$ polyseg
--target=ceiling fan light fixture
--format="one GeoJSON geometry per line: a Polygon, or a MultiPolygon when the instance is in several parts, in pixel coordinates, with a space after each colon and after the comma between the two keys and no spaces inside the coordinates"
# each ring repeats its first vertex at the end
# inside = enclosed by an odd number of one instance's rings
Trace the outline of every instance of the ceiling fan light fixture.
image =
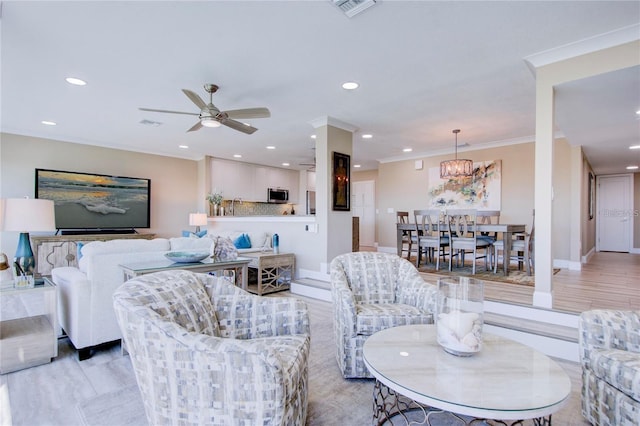
{"type": "Polygon", "coordinates": [[[211,117],[202,117],[201,122],[202,126],[207,127],[213,128],[221,126],[220,122],[211,117]]]}
{"type": "Polygon", "coordinates": [[[457,149],[458,145],[457,136],[460,132],[459,128],[452,131],[455,135],[455,159],[443,161],[440,164],[440,177],[443,179],[469,177],[473,175],[473,161],[466,159],[457,159],[457,149]]]}

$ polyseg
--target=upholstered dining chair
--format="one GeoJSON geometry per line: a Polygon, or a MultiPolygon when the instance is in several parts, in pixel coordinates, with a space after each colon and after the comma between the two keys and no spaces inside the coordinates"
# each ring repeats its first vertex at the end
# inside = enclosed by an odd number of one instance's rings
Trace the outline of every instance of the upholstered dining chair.
{"type": "Polygon", "coordinates": [[[521,264],[525,265],[527,275],[531,276],[535,268],[535,259],[534,255],[535,251],[535,209],[532,214],[532,223],[529,232],[512,234],[510,253],[506,254],[504,252],[504,240],[497,240],[493,243],[495,264],[494,262],[494,272],[497,272],[501,252],[503,256],[509,256],[508,262],[514,260],[521,264]]]}
{"type": "Polygon", "coordinates": [[[307,413],[308,359],[310,345],[309,321],[306,305],[297,299],[284,297],[270,298],[256,296],[239,289],[224,278],[178,270],[171,270],[140,276],[121,285],[113,295],[115,312],[131,359],[149,424],[200,425],[305,425],[307,413]]]}
{"type": "Polygon", "coordinates": [[[437,287],[424,281],[413,264],[397,255],[378,252],[354,252],[336,256],[330,263],[331,283],[337,363],[344,378],[368,378],[373,377],[364,364],[362,349],[366,339],[377,331],[402,325],[432,323],[436,307],[437,287]]]}
{"type": "Polygon", "coordinates": [[[610,310],[601,309],[582,312],[579,319],[579,353],[582,372],[581,405],[583,415],[593,426],[640,425],[640,310],[610,310]]]}
{"type": "Polygon", "coordinates": [[[447,210],[446,219],[448,230],[450,251],[449,252],[449,271],[452,271],[452,263],[453,257],[458,257],[458,262],[461,261],[464,267],[465,254],[470,251],[472,255],[472,274],[476,274],[476,260],[484,257],[486,270],[490,268],[491,250],[491,243],[486,240],[480,239],[476,227],[477,223],[477,210],[473,209],[453,209],[447,210]],[[480,255],[478,250],[484,250],[484,254],[480,255]]]}
{"type": "Polygon", "coordinates": [[[414,210],[414,218],[418,232],[418,242],[417,240],[418,251],[416,261],[416,266],[418,269],[423,253],[426,259],[431,260],[435,252],[436,270],[439,270],[441,256],[445,259],[446,255],[445,248],[449,246],[449,237],[444,233],[446,232],[444,224],[440,224],[443,219],[441,211],[437,209],[422,209],[420,210],[414,210]]]}
{"type": "MultiPolygon", "coordinates": [[[[415,230],[402,230],[402,241],[401,256],[406,250],[407,254],[407,260],[410,260],[411,254],[415,252],[419,256],[418,241],[418,232],[415,230]],[[405,246],[407,247],[405,250],[405,246]]],[[[405,211],[396,211],[397,221],[398,224],[409,224],[409,212],[405,211]]]]}

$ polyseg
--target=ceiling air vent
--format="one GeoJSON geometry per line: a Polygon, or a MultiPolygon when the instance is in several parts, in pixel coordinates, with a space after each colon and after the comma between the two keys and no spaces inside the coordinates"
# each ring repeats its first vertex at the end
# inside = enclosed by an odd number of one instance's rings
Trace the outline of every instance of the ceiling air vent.
{"type": "Polygon", "coordinates": [[[334,4],[344,12],[348,17],[352,17],[374,5],[377,2],[374,0],[332,0],[334,4]]]}

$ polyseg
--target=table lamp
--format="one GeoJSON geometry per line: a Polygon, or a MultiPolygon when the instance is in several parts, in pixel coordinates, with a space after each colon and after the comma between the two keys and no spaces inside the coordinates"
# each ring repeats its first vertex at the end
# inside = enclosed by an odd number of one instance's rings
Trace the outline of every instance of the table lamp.
{"type": "Polygon", "coordinates": [[[18,243],[13,265],[15,267],[17,276],[26,275],[33,275],[35,268],[35,262],[28,232],[56,231],[55,225],[54,204],[53,200],[24,198],[14,199],[4,199],[4,203],[2,226],[2,231],[15,231],[20,232],[18,243]]]}
{"type": "Polygon", "coordinates": [[[200,232],[200,226],[204,226],[207,225],[207,215],[204,213],[190,213],[189,216],[189,225],[191,226],[195,226],[196,228],[195,232],[197,233],[200,232]]]}

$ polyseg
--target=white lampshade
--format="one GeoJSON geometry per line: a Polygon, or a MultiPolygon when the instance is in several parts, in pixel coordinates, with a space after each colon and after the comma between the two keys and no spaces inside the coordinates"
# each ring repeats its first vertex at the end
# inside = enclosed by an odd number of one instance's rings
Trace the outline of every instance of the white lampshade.
{"type": "Polygon", "coordinates": [[[3,200],[2,230],[6,231],[29,232],[56,231],[55,222],[54,203],[52,200],[23,198],[11,198],[3,200]]]}
{"type": "Polygon", "coordinates": [[[190,213],[189,216],[189,225],[192,226],[202,226],[207,225],[207,215],[204,213],[190,213]]]}

